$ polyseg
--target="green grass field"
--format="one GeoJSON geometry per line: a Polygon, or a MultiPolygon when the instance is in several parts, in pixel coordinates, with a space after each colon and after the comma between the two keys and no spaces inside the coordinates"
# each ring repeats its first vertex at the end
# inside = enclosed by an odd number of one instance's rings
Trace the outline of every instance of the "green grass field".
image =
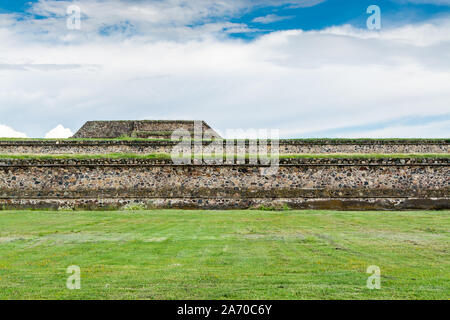
{"type": "Polygon", "coordinates": [[[0,299],[446,299],[450,298],[450,211],[392,212],[274,211],[194,211],[157,210],[151,211],[87,212],[0,211],[0,299]],[[81,269],[81,290],[66,289],[66,267],[77,264],[81,269]],[[369,290],[366,286],[367,277],[366,268],[375,264],[381,268],[381,290],[369,290]]]}

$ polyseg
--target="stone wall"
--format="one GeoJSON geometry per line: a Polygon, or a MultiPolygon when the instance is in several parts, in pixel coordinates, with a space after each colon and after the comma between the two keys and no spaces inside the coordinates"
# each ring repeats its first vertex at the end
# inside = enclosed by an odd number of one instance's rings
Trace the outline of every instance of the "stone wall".
{"type": "Polygon", "coordinates": [[[248,208],[262,206],[327,209],[450,209],[450,180],[449,159],[385,159],[282,159],[278,172],[270,176],[261,175],[261,165],[175,165],[169,160],[128,159],[54,160],[0,160],[0,207],[5,208],[115,208],[132,203],[148,207],[197,208],[222,209],[231,208],[248,208]]]}
{"type": "MultiPolygon", "coordinates": [[[[0,154],[100,154],[123,153],[143,154],[162,153],[170,153],[173,147],[177,143],[169,141],[148,141],[136,140],[132,141],[122,140],[88,140],[84,141],[70,140],[62,140],[56,141],[48,140],[44,141],[34,140],[26,141],[0,141],[0,154]]],[[[374,140],[360,141],[356,142],[351,140],[327,140],[319,141],[297,140],[280,140],[279,144],[280,154],[300,154],[304,153],[315,154],[338,153],[380,153],[384,154],[397,153],[449,153],[450,149],[450,140],[425,140],[421,141],[405,140],[374,140]]],[[[248,142],[246,148],[248,152],[248,142]]],[[[209,144],[205,142],[204,145],[209,144]]]]}
{"type": "MultiPolygon", "coordinates": [[[[88,121],[76,132],[73,138],[117,138],[123,136],[142,138],[165,139],[170,139],[171,135],[174,130],[181,129],[194,133],[194,121],[172,120],[131,120],[129,121],[88,121]]],[[[210,126],[203,121],[200,121],[202,130],[211,130],[210,126]]]]}

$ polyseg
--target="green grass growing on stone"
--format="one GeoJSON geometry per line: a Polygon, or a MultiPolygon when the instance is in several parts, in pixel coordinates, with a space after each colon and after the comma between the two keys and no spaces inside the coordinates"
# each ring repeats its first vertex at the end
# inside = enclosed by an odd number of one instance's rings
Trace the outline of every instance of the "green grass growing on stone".
{"type": "Polygon", "coordinates": [[[284,140],[293,141],[318,142],[344,142],[355,143],[374,142],[378,141],[385,142],[393,141],[394,142],[407,142],[411,143],[415,142],[446,143],[450,142],[450,138],[437,138],[433,139],[427,138],[302,138],[298,139],[294,138],[292,139],[281,139],[284,140]]]}
{"type": "Polygon", "coordinates": [[[108,141],[112,142],[117,141],[170,141],[170,139],[163,139],[145,138],[141,138],[125,136],[122,136],[117,138],[74,138],[60,139],[32,138],[0,138],[0,143],[1,141],[10,142],[8,141],[15,142],[32,142],[36,141],[41,142],[68,142],[72,141],[89,142],[104,141],[108,142],[108,141]]]}
{"type": "Polygon", "coordinates": [[[171,159],[170,154],[148,154],[142,155],[138,154],[116,153],[110,154],[48,154],[42,155],[20,154],[8,154],[0,155],[0,159],[7,159],[30,160],[57,160],[70,159],[79,160],[102,159],[165,159],[171,159]]]}
{"type": "Polygon", "coordinates": [[[0,211],[0,299],[448,299],[450,294],[450,266],[448,255],[450,240],[450,211],[371,212],[299,211],[198,211],[156,210],[151,211],[75,212],[0,211]],[[78,265],[81,269],[81,290],[66,290],[67,266],[78,265]],[[368,266],[377,265],[381,270],[381,290],[369,290],[366,286],[368,266]]]}
{"type": "MultiPolygon", "coordinates": [[[[280,143],[285,142],[296,142],[317,143],[325,143],[329,142],[334,143],[370,143],[379,141],[382,142],[395,142],[416,143],[414,142],[423,143],[450,143],[450,138],[437,138],[433,139],[425,138],[379,138],[381,139],[373,138],[298,138],[290,138],[288,139],[280,139],[280,143]]],[[[0,138],[0,141],[12,141],[10,142],[19,141],[47,141],[51,142],[62,141],[87,141],[85,142],[105,141],[171,141],[171,139],[166,139],[142,138],[126,136],[122,136],[117,138],[78,138],[56,139],[34,138],[0,138]]],[[[252,140],[244,139],[236,139],[233,141],[243,141],[247,142],[252,140]]],[[[166,135],[170,132],[161,132],[166,135]]],[[[228,139],[224,139],[225,143],[228,139]]]]}
{"type": "Polygon", "coordinates": [[[340,153],[338,154],[305,154],[283,155],[279,155],[280,159],[298,159],[296,158],[305,159],[318,159],[316,158],[325,159],[329,158],[334,159],[339,159],[343,158],[348,159],[411,159],[409,158],[416,159],[443,158],[450,158],[450,153],[436,154],[398,154],[400,153],[392,154],[350,154],[340,153]]]}
{"type": "MultiPolygon", "coordinates": [[[[115,153],[111,154],[53,154],[43,155],[21,154],[0,154],[0,159],[34,160],[55,160],[70,159],[79,160],[102,159],[153,159],[158,160],[171,159],[171,155],[162,153],[154,154],[136,154],[115,153]]],[[[300,154],[280,155],[279,159],[415,159],[450,158],[450,153],[444,154],[300,154]]],[[[245,155],[245,157],[240,156],[236,156],[234,158],[249,159],[251,155],[245,155]]],[[[192,158],[200,158],[200,155],[193,155],[192,158]]],[[[214,159],[214,157],[206,156],[205,159],[214,159]]]]}

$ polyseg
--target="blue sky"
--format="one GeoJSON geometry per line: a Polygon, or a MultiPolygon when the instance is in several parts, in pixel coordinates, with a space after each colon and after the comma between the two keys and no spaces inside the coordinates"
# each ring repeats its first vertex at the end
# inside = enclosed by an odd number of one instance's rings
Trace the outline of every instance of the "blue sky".
{"type": "Polygon", "coordinates": [[[41,137],[56,127],[54,134],[66,135],[78,129],[84,121],[95,119],[205,119],[224,134],[227,129],[268,128],[280,129],[282,137],[449,137],[450,129],[450,0],[230,0],[226,2],[211,0],[140,0],[20,1],[0,0],[0,41],[3,47],[0,53],[0,135],[41,137]],[[82,30],[67,30],[67,6],[77,4],[82,12],[82,30]],[[382,30],[367,30],[367,7],[377,4],[381,8],[382,30]]]}
{"type": "MultiPolygon", "coordinates": [[[[237,14],[212,17],[206,21],[215,21],[224,19],[237,23],[244,23],[255,29],[265,29],[265,31],[238,34],[237,36],[245,38],[252,38],[260,34],[272,31],[293,29],[312,30],[321,29],[335,25],[350,24],[356,27],[364,28],[367,20],[366,7],[375,4],[382,8],[384,27],[393,27],[410,23],[417,23],[450,14],[450,2],[445,0],[419,0],[415,1],[401,0],[327,0],[323,1],[317,0],[318,4],[305,7],[295,5],[296,0],[282,5],[272,6],[269,1],[265,6],[263,1],[253,7],[243,8],[237,14]],[[265,24],[252,21],[256,18],[268,15],[275,15],[283,19],[265,24]]],[[[40,0],[1,0],[0,5],[0,12],[7,12],[26,13],[34,3],[40,0]]],[[[199,20],[195,24],[201,24],[206,22],[199,20]]]]}
{"type": "Polygon", "coordinates": [[[383,25],[388,28],[411,23],[415,23],[425,21],[431,19],[450,13],[450,6],[446,6],[433,4],[411,3],[405,3],[386,0],[382,1],[366,0],[328,0],[314,6],[305,8],[296,8],[288,4],[278,7],[262,7],[231,20],[235,22],[242,22],[246,23],[250,26],[257,28],[261,27],[261,23],[253,22],[254,18],[274,14],[285,19],[266,24],[266,29],[271,30],[286,30],[291,29],[314,30],[321,29],[335,25],[350,24],[359,28],[365,28],[367,17],[366,10],[369,6],[374,4],[382,8],[383,18],[383,25]]]}

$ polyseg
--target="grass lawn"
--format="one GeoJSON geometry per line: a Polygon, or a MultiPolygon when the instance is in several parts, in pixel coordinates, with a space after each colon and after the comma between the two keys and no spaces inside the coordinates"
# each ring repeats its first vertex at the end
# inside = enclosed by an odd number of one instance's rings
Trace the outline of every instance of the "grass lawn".
{"type": "Polygon", "coordinates": [[[148,211],[93,212],[0,211],[0,299],[234,299],[450,299],[450,211],[378,212],[288,211],[279,212],[259,211],[202,211],[156,210],[148,211]],[[66,289],[66,267],[77,264],[81,269],[81,290],[66,289]],[[366,268],[375,264],[381,268],[381,290],[369,290],[366,286],[367,277],[366,268]]]}

